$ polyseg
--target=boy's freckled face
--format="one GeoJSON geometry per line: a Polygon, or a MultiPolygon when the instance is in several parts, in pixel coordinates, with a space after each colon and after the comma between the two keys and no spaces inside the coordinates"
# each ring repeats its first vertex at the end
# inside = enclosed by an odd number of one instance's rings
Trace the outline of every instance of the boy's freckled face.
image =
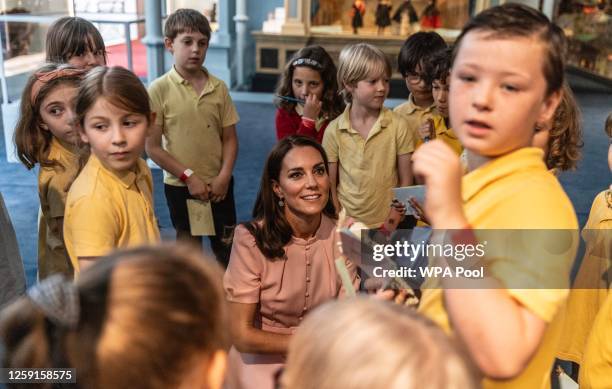
{"type": "Polygon", "coordinates": [[[95,103],[87,112],[84,119],[84,126],[80,133],[82,141],[89,144],[93,153],[107,169],[117,172],[123,172],[133,169],[144,150],[145,140],[148,133],[149,122],[145,115],[126,111],[114,105],[105,98],[101,97],[95,103]]]}
{"type": "Polygon", "coordinates": [[[209,42],[209,39],[205,35],[198,31],[181,32],[172,40],[166,38],[165,41],[166,48],[173,54],[175,65],[178,69],[188,72],[199,70],[204,62],[209,42]]]}
{"type": "Polygon", "coordinates": [[[491,37],[490,32],[472,31],[464,37],[452,68],[449,99],[449,110],[452,127],[456,132],[465,148],[483,156],[496,157],[531,145],[536,123],[544,123],[552,117],[559,100],[559,92],[546,97],[547,84],[543,71],[545,49],[541,41],[528,37],[491,37]]]}

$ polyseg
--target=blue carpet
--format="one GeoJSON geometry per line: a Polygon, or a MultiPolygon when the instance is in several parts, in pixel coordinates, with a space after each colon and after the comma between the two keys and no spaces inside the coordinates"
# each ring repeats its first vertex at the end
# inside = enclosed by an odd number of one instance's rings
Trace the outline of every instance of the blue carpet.
{"type": "MultiPolygon", "coordinates": [[[[603,125],[609,109],[610,95],[590,94],[579,94],[578,98],[583,113],[585,146],[583,152],[583,158],[577,171],[564,174],[559,178],[575,206],[581,225],[585,223],[594,196],[609,185],[611,176],[607,166],[607,156],[608,140],[603,130],[603,125]]],[[[275,142],[274,119],[275,108],[270,104],[258,103],[235,102],[241,120],[237,127],[239,139],[239,155],[234,172],[236,207],[239,221],[249,220],[252,206],[258,190],[261,172],[266,155],[275,142]]],[[[0,135],[0,188],[8,207],[17,235],[29,285],[36,279],[37,232],[36,221],[38,209],[38,203],[36,171],[27,171],[22,165],[6,163],[4,140],[0,135]]],[[[173,239],[174,233],[170,222],[163,192],[162,174],[160,170],[154,170],[155,200],[155,207],[164,239],[173,239]]]]}

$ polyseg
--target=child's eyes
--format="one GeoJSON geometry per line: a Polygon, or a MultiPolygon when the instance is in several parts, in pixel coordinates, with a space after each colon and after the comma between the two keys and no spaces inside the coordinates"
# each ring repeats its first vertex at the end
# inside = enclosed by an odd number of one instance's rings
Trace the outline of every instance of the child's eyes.
{"type": "Polygon", "coordinates": [[[302,173],[300,172],[292,172],[291,174],[290,172],[289,178],[294,179],[298,178],[302,176],[302,173]]]}
{"type": "Polygon", "coordinates": [[[54,107],[49,110],[50,114],[55,115],[60,115],[63,111],[63,109],[59,107],[54,107]]]}
{"type": "Polygon", "coordinates": [[[93,128],[97,130],[102,131],[106,129],[107,128],[106,124],[96,124],[92,125],[93,128]]]}
{"type": "Polygon", "coordinates": [[[472,82],[476,80],[476,77],[475,77],[471,75],[459,75],[459,79],[465,82],[472,82]]]}
{"type": "Polygon", "coordinates": [[[519,88],[517,86],[509,84],[503,84],[502,87],[505,90],[509,92],[515,92],[519,91],[519,88]]]}
{"type": "Polygon", "coordinates": [[[133,127],[138,124],[138,122],[134,120],[125,120],[123,123],[124,126],[129,127],[133,127]]]}
{"type": "Polygon", "coordinates": [[[314,170],[314,173],[320,176],[324,176],[326,173],[326,171],[324,167],[319,167],[314,170]]]}

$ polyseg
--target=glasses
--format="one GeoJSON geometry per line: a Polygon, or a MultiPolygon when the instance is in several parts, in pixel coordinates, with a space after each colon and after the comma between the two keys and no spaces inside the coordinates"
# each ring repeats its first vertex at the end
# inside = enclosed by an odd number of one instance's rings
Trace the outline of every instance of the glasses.
{"type": "Polygon", "coordinates": [[[424,80],[424,75],[421,73],[407,73],[405,78],[409,84],[417,84],[424,80]]]}

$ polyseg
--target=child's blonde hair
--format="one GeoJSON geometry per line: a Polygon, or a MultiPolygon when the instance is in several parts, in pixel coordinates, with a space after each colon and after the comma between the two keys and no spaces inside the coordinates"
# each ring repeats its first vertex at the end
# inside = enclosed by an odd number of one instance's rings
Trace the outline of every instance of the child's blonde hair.
{"type": "Polygon", "coordinates": [[[51,132],[43,129],[40,113],[41,105],[46,96],[58,86],[67,84],[78,89],[84,71],[67,64],[45,64],[31,75],[22,93],[20,105],[20,115],[14,133],[14,141],[19,159],[28,169],[32,169],[37,163],[45,167],[57,165],[57,161],[48,160],[47,156],[53,136],[51,132]]]}
{"type": "Polygon", "coordinates": [[[345,101],[349,104],[352,100],[352,94],[347,90],[346,86],[355,86],[358,82],[367,78],[372,74],[378,75],[383,73],[390,79],[392,72],[392,66],[388,57],[378,48],[365,42],[353,45],[347,46],[340,52],[338,71],[338,84],[345,101]]]}
{"type": "Polygon", "coordinates": [[[430,321],[405,307],[366,298],[354,298],[324,304],[309,315],[298,329],[290,343],[286,368],[281,380],[283,389],[335,389],[340,388],[363,389],[410,389],[414,388],[431,389],[463,389],[476,388],[477,384],[465,360],[444,333],[430,321]]]}
{"type": "Polygon", "coordinates": [[[554,114],[549,132],[548,146],[545,161],[548,169],[557,169],[561,171],[571,170],[576,168],[577,163],[581,156],[580,149],[583,145],[582,138],[581,115],[579,108],[572,91],[568,83],[564,82],[562,88],[562,93],[561,100],[554,114]]]}
{"type": "Polygon", "coordinates": [[[195,249],[177,246],[162,246],[153,248],[142,248],[118,253],[99,261],[83,272],[74,286],[71,280],[57,286],[56,291],[63,290],[64,305],[74,304],[75,311],[68,307],[62,312],[77,312],[73,315],[57,314],[59,308],[43,303],[30,292],[9,306],[0,317],[0,339],[5,348],[1,367],[12,368],[29,368],[72,367],[76,369],[80,388],[118,388],[132,386],[155,389],[176,388],[200,358],[211,355],[218,350],[226,350],[228,346],[226,308],[221,281],[222,273],[215,261],[205,258],[195,249]]]}

